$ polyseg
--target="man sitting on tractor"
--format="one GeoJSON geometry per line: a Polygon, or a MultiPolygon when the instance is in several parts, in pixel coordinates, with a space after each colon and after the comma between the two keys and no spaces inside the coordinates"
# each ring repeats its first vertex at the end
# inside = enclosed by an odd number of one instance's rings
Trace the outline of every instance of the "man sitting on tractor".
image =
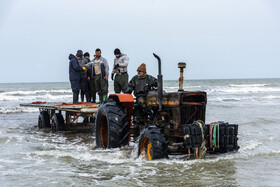
{"type": "Polygon", "coordinates": [[[137,69],[137,73],[139,73],[133,77],[128,84],[128,89],[124,92],[126,93],[130,93],[131,95],[132,91],[133,91],[136,98],[136,102],[141,108],[145,109],[147,105],[146,101],[146,97],[151,89],[153,87],[157,87],[157,79],[154,77],[146,73],[146,66],[143,62],[137,69]]]}

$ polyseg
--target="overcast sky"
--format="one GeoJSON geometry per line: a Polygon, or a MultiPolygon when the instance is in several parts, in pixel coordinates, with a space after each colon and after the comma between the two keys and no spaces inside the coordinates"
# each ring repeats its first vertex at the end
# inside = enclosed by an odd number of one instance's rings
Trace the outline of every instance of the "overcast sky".
{"type": "Polygon", "coordinates": [[[96,48],[101,48],[103,56],[108,60],[111,73],[114,56],[113,51],[117,47],[130,58],[129,69],[130,78],[136,74],[137,67],[143,62],[147,64],[147,72],[153,76],[157,76],[157,61],[152,55],[153,51],[162,58],[162,71],[164,80],[174,80],[179,78],[178,62],[188,62],[185,71],[185,79],[216,79],[239,78],[280,78],[280,1],[276,0],[140,0],[41,0],[1,0],[0,9],[0,82],[61,82],[68,81],[69,54],[81,49],[85,52],[90,52],[91,58],[96,48]]]}

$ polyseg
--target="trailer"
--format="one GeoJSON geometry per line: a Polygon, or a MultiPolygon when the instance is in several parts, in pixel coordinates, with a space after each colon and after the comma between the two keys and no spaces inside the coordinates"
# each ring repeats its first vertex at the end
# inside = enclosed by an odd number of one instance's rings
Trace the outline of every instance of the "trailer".
{"type": "Polygon", "coordinates": [[[38,108],[40,112],[38,119],[38,128],[51,128],[52,132],[68,130],[89,130],[94,129],[94,125],[96,114],[99,104],[82,102],[78,104],[54,102],[49,102],[35,101],[37,102],[19,104],[20,106],[27,107],[31,107],[38,108]]]}

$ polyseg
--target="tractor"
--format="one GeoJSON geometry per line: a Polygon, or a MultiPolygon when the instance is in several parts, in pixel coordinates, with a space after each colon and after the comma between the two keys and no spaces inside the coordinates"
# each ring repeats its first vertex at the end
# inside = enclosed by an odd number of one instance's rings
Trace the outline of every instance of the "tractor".
{"type": "Polygon", "coordinates": [[[204,158],[206,153],[223,153],[231,151],[235,151],[239,149],[237,142],[238,129],[238,125],[230,124],[220,121],[209,124],[205,124],[205,117],[207,100],[207,96],[206,92],[200,91],[183,91],[183,71],[187,64],[183,62],[177,63],[180,70],[179,87],[178,92],[174,92],[168,93],[163,90],[163,80],[161,72],[161,60],[158,55],[153,54],[158,63],[158,74],[157,78],[158,84],[157,88],[151,88],[146,98],[147,108],[141,108],[134,100],[132,94],[110,94],[108,99],[99,106],[96,116],[95,126],[96,140],[96,146],[103,149],[120,147],[128,145],[130,141],[137,142],[138,155],[148,160],[168,158],[168,155],[177,154],[186,154],[188,159],[197,158],[204,158]]]}

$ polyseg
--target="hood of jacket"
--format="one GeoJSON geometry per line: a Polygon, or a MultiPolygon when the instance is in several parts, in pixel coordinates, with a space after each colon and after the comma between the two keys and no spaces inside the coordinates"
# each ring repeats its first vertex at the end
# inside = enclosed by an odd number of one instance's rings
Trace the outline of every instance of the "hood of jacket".
{"type": "Polygon", "coordinates": [[[76,57],[72,54],[70,54],[68,58],[70,60],[71,60],[76,57]]]}
{"type": "Polygon", "coordinates": [[[122,54],[119,58],[115,58],[119,60],[126,58],[129,59],[127,55],[126,54],[122,54]]]}

